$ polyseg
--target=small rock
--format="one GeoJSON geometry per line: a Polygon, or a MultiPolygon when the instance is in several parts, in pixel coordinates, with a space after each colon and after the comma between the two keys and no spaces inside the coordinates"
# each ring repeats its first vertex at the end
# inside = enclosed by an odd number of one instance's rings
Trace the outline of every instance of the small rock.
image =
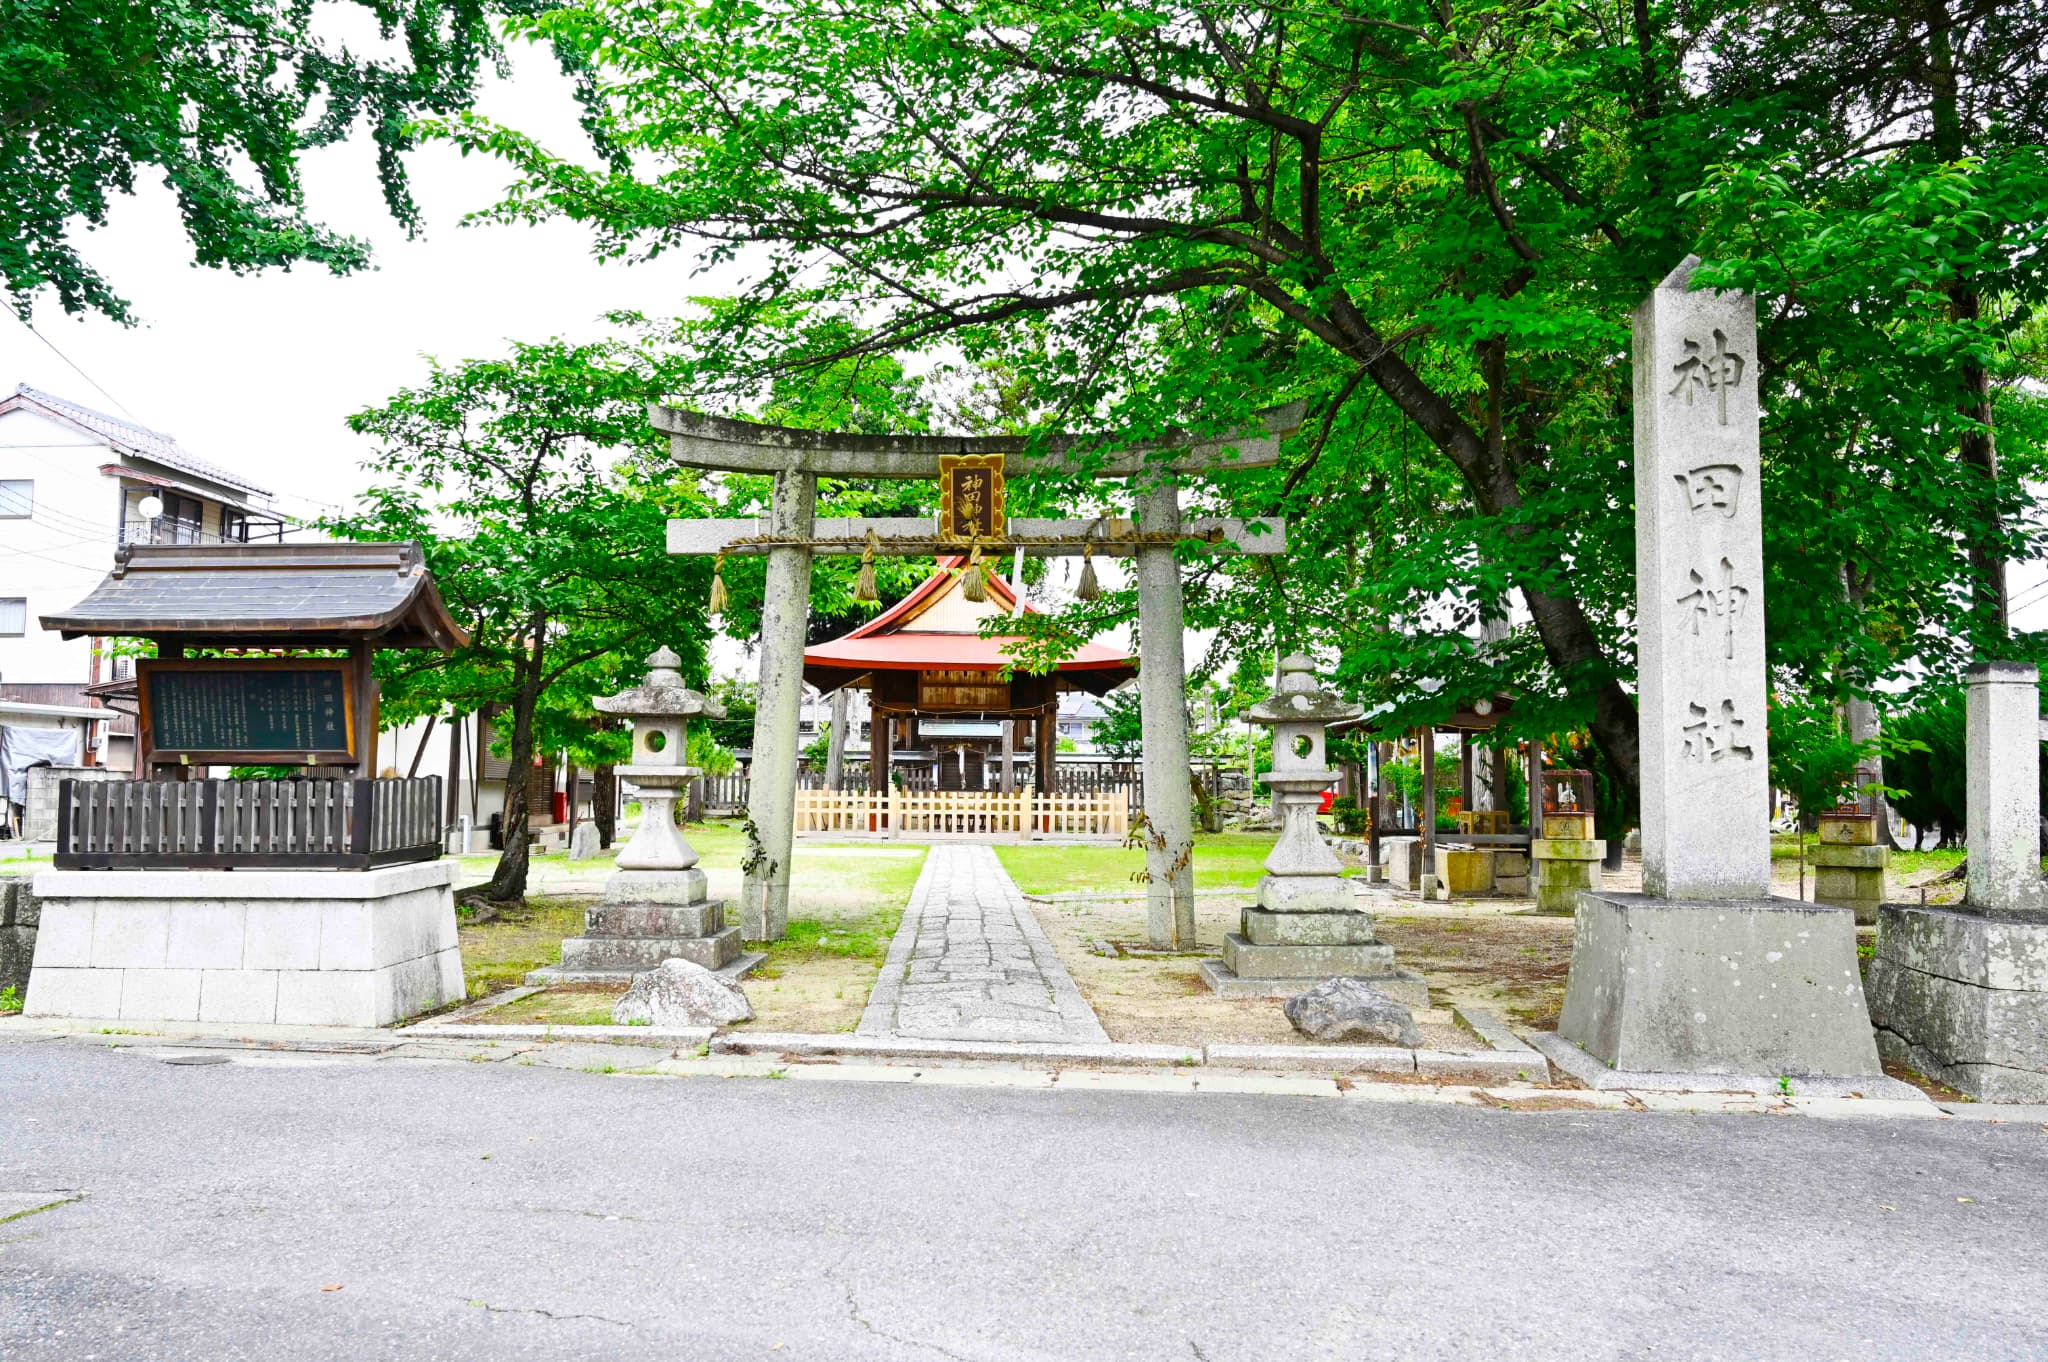
{"type": "Polygon", "coordinates": [[[1316,1041],[1380,1043],[1418,1048],[1422,1039],[1408,1008],[1363,979],[1342,977],[1329,980],[1286,1001],[1282,1010],[1297,1030],[1316,1041]]]}
{"type": "Polygon", "coordinates": [[[596,859],[603,851],[599,830],[594,823],[584,822],[578,824],[570,840],[567,856],[570,860],[596,859]]]}
{"type": "Polygon", "coordinates": [[[717,1025],[752,1019],[755,1014],[743,990],[733,981],[690,961],[671,957],[655,969],[635,975],[628,992],[615,1007],[612,1017],[617,1024],[648,1024],[662,1028],[717,1025]]]}

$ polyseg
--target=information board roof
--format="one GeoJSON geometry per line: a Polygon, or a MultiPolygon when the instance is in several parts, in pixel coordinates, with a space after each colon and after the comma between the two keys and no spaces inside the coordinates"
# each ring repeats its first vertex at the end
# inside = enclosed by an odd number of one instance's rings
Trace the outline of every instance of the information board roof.
{"type": "Polygon", "coordinates": [[[468,641],[465,633],[447,613],[417,543],[326,543],[211,545],[128,545],[116,550],[116,567],[89,596],[70,609],[42,616],[41,624],[66,636],[136,636],[235,645],[309,645],[361,641],[388,648],[433,648],[446,652],[468,641]]]}

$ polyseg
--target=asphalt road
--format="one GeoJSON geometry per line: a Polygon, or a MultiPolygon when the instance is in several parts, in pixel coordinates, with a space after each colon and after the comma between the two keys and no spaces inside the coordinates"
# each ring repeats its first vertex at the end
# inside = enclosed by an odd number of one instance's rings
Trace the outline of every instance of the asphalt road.
{"type": "Polygon", "coordinates": [[[71,1195],[80,1199],[0,1223],[0,1359],[640,1359],[848,1359],[1757,1358],[2048,1358],[2048,1132],[2035,1125],[1577,1112],[1534,1114],[1292,1098],[602,1076],[544,1068],[259,1056],[265,1062],[174,1066],[143,1052],[56,1040],[0,1044],[0,1217],[71,1195]]]}

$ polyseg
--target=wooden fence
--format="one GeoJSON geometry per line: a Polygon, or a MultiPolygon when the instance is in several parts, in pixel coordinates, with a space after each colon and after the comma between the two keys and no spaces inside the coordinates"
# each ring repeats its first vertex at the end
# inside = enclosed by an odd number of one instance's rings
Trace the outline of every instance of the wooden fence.
{"type": "Polygon", "coordinates": [[[442,778],[432,776],[406,779],[317,779],[85,782],[65,779],[60,786],[55,867],[62,869],[366,868],[438,858],[442,853],[442,778]]]}
{"type": "Polygon", "coordinates": [[[864,792],[801,789],[796,792],[795,829],[798,836],[865,836],[1027,840],[1052,836],[1120,840],[1128,835],[1132,819],[1129,791],[1121,789],[1084,794],[1042,794],[1027,790],[1006,795],[998,792],[893,790],[879,799],[864,792]]]}

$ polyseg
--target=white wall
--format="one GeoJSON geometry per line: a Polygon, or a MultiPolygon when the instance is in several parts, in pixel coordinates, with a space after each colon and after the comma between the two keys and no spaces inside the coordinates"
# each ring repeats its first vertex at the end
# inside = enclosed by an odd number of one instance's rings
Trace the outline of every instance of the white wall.
{"type": "Polygon", "coordinates": [[[90,640],[66,641],[41,629],[39,615],[73,606],[93,589],[112,567],[119,515],[119,483],[99,473],[100,465],[116,461],[111,449],[76,430],[32,411],[16,410],[0,416],[0,480],[28,479],[34,482],[35,509],[30,519],[0,519],[0,597],[27,597],[27,631],[23,637],[0,637],[0,679],[9,682],[64,682],[81,685],[90,679],[90,640]]]}

